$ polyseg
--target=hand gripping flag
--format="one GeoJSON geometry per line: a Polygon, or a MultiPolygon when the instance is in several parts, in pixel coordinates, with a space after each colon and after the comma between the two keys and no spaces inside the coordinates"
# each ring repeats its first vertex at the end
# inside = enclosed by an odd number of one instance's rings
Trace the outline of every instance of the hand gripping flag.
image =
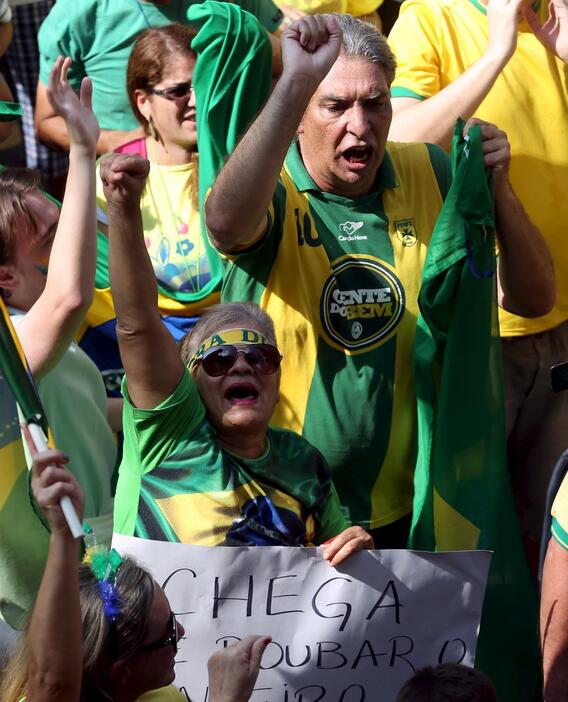
{"type": "Polygon", "coordinates": [[[475,125],[463,139],[463,121],[457,122],[452,147],[453,182],[438,219],[427,254],[419,299],[420,309],[414,351],[414,365],[419,427],[412,530],[410,542],[411,548],[433,550],[488,549],[494,551],[481,624],[476,665],[488,673],[497,686],[501,702],[538,699],[540,690],[537,630],[537,602],[523,552],[507,466],[500,338],[497,320],[493,199],[489,172],[484,169],[480,128],[475,125]]]}

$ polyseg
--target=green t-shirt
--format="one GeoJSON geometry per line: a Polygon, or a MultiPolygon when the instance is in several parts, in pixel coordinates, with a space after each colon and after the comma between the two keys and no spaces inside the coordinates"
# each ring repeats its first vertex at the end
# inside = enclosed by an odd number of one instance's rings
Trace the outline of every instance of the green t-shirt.
{"type": "MultiPolygon", "coordinates": [[[[40,81],[47,85],[50,70],[57,57],[61,55],[70,57],[73,62],[68,74],[69,81],[73,88],[78,91],[83,77],[88,76],[93,80],[93,108],[102,129],[121,130],[133,130],[140,125],[132,113],[126,90],[126,69],[131,49],[138,35],[149,27],[159,27],[176,22],[187,24],[187,12],[190,6],[200,0],[173,0],[164,6],[136,0],[58,0],[41,26],[38,36],[40,59],[40,81]]],[[[256,16],[268,31],[274,31],[281,23],[283,15],[271,0],[240,0],[239,4],[256,16]]]]}
{"type": "Polygon", "coordinates": [[[115,531],[140,537],[209,546],[222,545],[285,545],[298,546],[322,543],[348,527],[324,459],[308,442],[292,432],[269,428],[265,453],[257,459],[243,458],[221,448],[216,438],[215,430],[206,419],[204,407],[190,372],[185,372],[173,394],[154,409],[144,410],[133,407],[128,398],[126,378],[123,384],[125,403],[123,420],[124,450],[115,499],[115,531]]]}
{"type": "Polygon", "coordinates": [[[451,179],[450,161],[441,149],[429,145],[389,143],[377,180],[377,191],[354,200],[320,191],[304,167],[297,144],[292,144],[269,211],[270,226],[266,239],[250,251],[230,258],[222,290],[222,301],[250,300],[258,303],[274,320],[279,347],[283,353],[281,399],[272,420],[275,425],[300,433],[323,453],[332,473],[342,504],[348,508],[350,520],[367,528],[380,527],[408,514],[412,508],[416,431],[416,404],[412,374],[412,354],[418,311],[417,299],[428,243],[451,179]]]}

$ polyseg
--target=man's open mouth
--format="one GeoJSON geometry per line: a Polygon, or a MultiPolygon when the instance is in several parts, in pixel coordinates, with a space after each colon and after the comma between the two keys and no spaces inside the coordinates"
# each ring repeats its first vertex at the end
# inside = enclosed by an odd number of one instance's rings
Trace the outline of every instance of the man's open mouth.
{"type": "Polygon", "coordinates": [[[228,388],[224,395],[226,399],[233,404],[253,404],[258,400],[259,394],[258,390],[251,384],[247,383],[238,383],[240,384],[235,384],[228,388]]]}
{"type": "Polygon", "coordinates": [[[351,147],[342,152],[341,156],[351,165],[359,165],[357,164],[365,165],[369,162],[372,156],[372,148],[369,146],[363,145],[361,146],[357,146],[351,147]]]}

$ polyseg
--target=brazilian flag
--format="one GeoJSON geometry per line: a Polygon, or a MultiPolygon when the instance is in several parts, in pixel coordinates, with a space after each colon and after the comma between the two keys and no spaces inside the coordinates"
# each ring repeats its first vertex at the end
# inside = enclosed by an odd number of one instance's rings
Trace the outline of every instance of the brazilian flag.
{"type": "Polygon", "coordinates": [[[16,628],[21,628],[25,623],[27,613],[32,605],[39,586],[48,549],[49,534],[32,507],[29,494],[27,465],[21,437],[18,407],[26,420],[37,421],[47,436],[48,429],[44,413],[28,371],[24,355],[4,304],[0,298],[0,617],[16,628]]]}
{"type": "Polygon", "coordinates": [[[410,541],[411,548],[437,551],[479,549],[494,551],[482,617],[476,665],[490,676],[498,690],[500,702],[541,699],[540,664],[538,644],[537,599],[524,556],[507,467],[501,354],[496,301],[495,228],[490,174],[484,169],[480,128],[475,125],[463,139],[463,121],[457,123],[452,146],[453,184],[447,196],[429,246],[419,298],[420,311],[414,350],[414,367],[418,409],[419,439],[412,527],[410,541]]]}

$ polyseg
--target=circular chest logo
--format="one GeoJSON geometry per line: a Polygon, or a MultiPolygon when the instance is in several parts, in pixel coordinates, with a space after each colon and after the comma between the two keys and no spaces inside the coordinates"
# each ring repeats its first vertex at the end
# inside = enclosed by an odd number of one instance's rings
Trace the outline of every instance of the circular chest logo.
{"type": "Polygon", "coordinates": [[[332,263],[332,273],[324,285],[321,299],[320,312],[323,329],[333,344],[352,351],[363,350],[377,345],[393,331],[401,320],[405,307],[405,299],[404,290],[400,281],[396,276],[384,263],[370,257],[360,258],[349,257],[332,263]]]}

